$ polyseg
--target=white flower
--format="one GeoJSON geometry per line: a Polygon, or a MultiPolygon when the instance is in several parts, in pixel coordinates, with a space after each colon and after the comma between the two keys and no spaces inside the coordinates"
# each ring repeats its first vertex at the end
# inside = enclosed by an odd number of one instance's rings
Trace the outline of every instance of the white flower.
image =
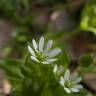
{"type": "Polygon", "coordinates": [[[77,76],[79,75],[76,73],[75,73],[71,75],[70,76],[70,71],[67,69],[65,72],[64,76],[65,77],[61,76],[60,81],[61,86],[63,86],[65,91],[68,93],[75,92],[79,92],[81,88],[82,90],[83,86],[77,83],[80,83],[81,79],[82,78],[77,76]]]}
{"type": "Polygon", "coordinates": [[[63,72],[64,72],[64,67],[62,65],[58,66],[57,67],[56,63],[53,70],[54,74],[59,75],[63,72]]]}
{"type": "Polygon", "coordinates": [[[60,52],[61,54],[61,49],[57,48],[52,50],[53,51],[50,50],[53,44],[53,41],[51,40],[50,39],[46,45],[45,44],[44,37],[41,37],[39,41],[39,43],[38,45],[34,39],[32,40],[33,48],[29,45],[28,44],[28,49],[31,55],[31,59],[37,62],[44,64],[49,64],[57,60],[58,59],[54,57],[57,56],[60,52]]]}

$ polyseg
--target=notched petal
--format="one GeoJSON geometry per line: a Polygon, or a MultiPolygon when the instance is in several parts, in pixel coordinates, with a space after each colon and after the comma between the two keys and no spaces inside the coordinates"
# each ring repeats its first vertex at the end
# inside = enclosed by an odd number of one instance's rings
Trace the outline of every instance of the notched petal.
{"type": "Polygon", "coordinates": [[[61,53],[61,49],[58,48],[53,50],[47,54],[49,57],[50,58],[54,57],[61,53]]]}
{"type": "Polygon", "coordinates": [[[33,38],[32,40],[33,46],[36,52],[37,52],[38,48],[38,46],[35,40],[33,38]]]}
{"type": "Polygon", "coordinates": [[[35,56],[35,53],[33,49],[28,45],[28,49],[31,55],[35,56]]]}
{"type": "Polygon", "coordinates": [[[42,36],[39,41],[39,52],[43,52],[44,46],[44,37],[42,36]]]}

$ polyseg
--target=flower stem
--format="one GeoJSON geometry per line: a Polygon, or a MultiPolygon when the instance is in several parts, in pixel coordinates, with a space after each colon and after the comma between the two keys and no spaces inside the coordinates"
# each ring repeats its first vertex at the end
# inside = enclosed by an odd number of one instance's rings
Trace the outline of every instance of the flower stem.
{"type": "Polygon", "coordinates": [[[48,87],[50,79],[51,70],[51,66],[48,66],[48,76],[43,88],[43,89],[41,96],[42,96],[43,93],[44,95],[44,93],[48,87]]]}

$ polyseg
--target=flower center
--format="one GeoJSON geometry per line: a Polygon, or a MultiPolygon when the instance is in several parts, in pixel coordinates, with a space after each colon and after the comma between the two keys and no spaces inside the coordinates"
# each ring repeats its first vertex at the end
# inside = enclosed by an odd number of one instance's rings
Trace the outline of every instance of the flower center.
{"type": "Polygon", "coordinates": [[[41,52],[37,54],[37,57],[39,61],[43,61],[47,58],[46,57],[43,53],[44,52],[41,52]]]}
{"type": "Polygon", "coordinates": [[[71,87],[71,82],[70,81],[66,81],[65,83],[65,87],[71,87]]]}

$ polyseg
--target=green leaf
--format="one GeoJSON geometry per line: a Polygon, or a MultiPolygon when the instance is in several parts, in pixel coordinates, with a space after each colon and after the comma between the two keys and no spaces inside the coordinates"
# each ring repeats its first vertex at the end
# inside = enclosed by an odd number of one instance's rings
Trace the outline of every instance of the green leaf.
{"type": "Polygon", "coordinates": [[[82,73],[95,72],[96,72],[96,64],[94,64],[92,65],[87,68],[82,68],[81,71],[82,73]]]}
{"type": "Polygon", "coordinates": [[[86,31],[93,32],[96,36],[96,1],[95,0],[91,0],[89,1],[91,2],[87,3],[82,12],[81,21],[80,25],[81,29],[86,31]]]}
{"type": "Polygon", "coordinates": [[[68,53],[65,52],[63,53],[58,57],[58,61],[55,63],[58,64],[62,65],[67,68],[70,62],[70,58],[68,54],[68,53]]]}
{"type": "Polygon", "coordinates": [[[10,60],[12,59],[9,59],[5,60],[1,60],[0,63],[0,68],[4,69],[6,72],[8,76],[9,77],[13,77],[15,79],[19,78],[23,78],[24,77],[21,72],[20,65],[21,67],[22,62],[18,60],[12,60],[14,59],[10,60]]]}
{"type": "Polygon", "coordinates": [[[79,64],[84,67],[89,67],[92,63],[93,65],[93,54],[89,53],[87,53],[82,56],[81,57],[79,60],[79,64]]]}

